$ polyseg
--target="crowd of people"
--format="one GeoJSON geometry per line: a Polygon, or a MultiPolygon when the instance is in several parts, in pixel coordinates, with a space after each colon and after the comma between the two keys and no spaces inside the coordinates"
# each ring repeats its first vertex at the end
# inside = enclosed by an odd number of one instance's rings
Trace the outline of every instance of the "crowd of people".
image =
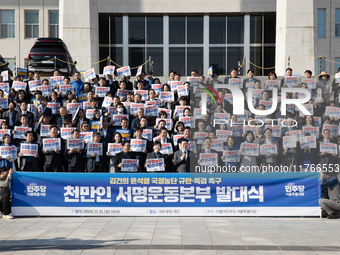
{"type": "Polygon", "coordinates": [[[42,78],[38,72],[29,72],[27,81],[17,76],[13,81],[10,74],[4,79],[0,75],[1,126],[0,167],[16,171],[71,172],[107,172],[111,173],[126,172],[212,172],[211,166],[222,166],[230,172],[262,172],[264,167],[275,172],[275,168],[287,171],[316,171],[326,168],[328,172],[320,175],[325,188],[335,183],[328,181],[333,177],[329,172],[338,172],[340,159],[340,142],[339,129],[340,113],[339,102],[340,84],[338,78],[330,79],[330,75],[324,72],[314,79],[311,71],[306,70],[303,77],[294,77],[292,68],[287,68],[284,79],[278,80],[275,72],[270,72],[266,81],[262,82],[254,77],[254,70],[247,70],[247,79],[239,79],[237,69],[232,68],[229,75],[222,81],[215,72],[211,77],[198,76],[197,71],[193,70],[190,77],[183,77],[174,71],[170,72],[168,81],[161,83],[160,79],[154,77],[152,72],[142,72],[133,80],[128,76],[117,77],[109,74],[83,81],[80,72],[74,74],[73,81],[56,70],[50,79],[42,78]],[[227,88],[216,88],[222,84],[235,84],[241,88],[247,102],[247,89],[252,88],[254,92],[251,101],[256,109],[263,110],[275,107],[274,113],[262,116],[251,114],[246,103],[243,115],[233,115],[233,96],[227,88]],[[303,93],[293,93],[281,94],[282,87],[298,87],[308,89],[312,96],[305,106],[313,115],[304,115],[295,105],[288,105],[286,116],[281,113],[281,97],[295,99],[304,97],[303,93]],[[215,88],[223,102],[208,97],[206,115],[202,111],[202,88],[215,88]],[[278,96],[278,106],[272,105],[272,96],[278,96]],[[278,95],[272,95],[277,91],[278,95]]]}
{"type": "MultiPolygon", "coordinates": [[[[58,69],[54,73],[54,78],[41,79],[39,72],[28,72],[28,81],[16,76],[14,82],[10,75],[5,82],[0,75],[0,85],[8,84],[8,89],[0,89],[0,98],[8,98],[8,106],[0,109],[2,146],[17,146],[17,157],[6,156],[1,158],[0,166],[6,166],[18,171],[77,172],[186,172],[198,171],[196,166],[225,166],[229,172],[258,172],[264,167],[282,167],[287,171],[301,171],[312,170],[326,165],[338,170],[340,137],[338,133],[340,113],[336,111],[338,105],[340,88],[338,79],[330,79],[329,73],[323,72],[313,81],[311,71],[306,70],[303,77],[294,81],[289,79],[293,72],[291,68],[287,68],[285,77],[278,82],[276,73],[270,71],[267,81],[263,84],[255,78],[253,70],[248,70],[246,79],[241,80],[241,88],[247,101],[247,88],[254,88],[252,103],[257,110],[264,110],[272,107],[277,108],[273,114],[264,116],[255,116],[250,112],[246,102],[244,115],[233,115],[233,98],[231,92],[225,88],[216,89],[222,102],[208,98],[206,114],[202,114],[201,88],[207,85],[214,87],[218,84],[231,84],[240,81],[237,71],[234,67],[223,82],[215,72],[210,78],[201,77],[194,69],[186,80],[174,71],[170,72],[169,80],[162,84],[158,78],[154,78],[152,72],[142,72],[131,82],[129,76],[116,79],[115,75],[106,75],[83,82],[80,72],[75,73],[73,82],[69,77],[62,77],[58,69]],[[287,115],[281,115],[280,95],[282,87],[293,87],[308,88],[313,97],[306,103],[313,115],[304,115],[295,105],[287,106],[287,115]],[[278,88],[278,103],[277,107],[271,105],[273,94],[273,86],[278,88]],[[35,153],[27,155],[26,144],[37,144],[35,153]],[[139,163],[124,168],[123,159],[138,159],[129,163],[139,163]],[[162,159],[162,164],[149,166],[150,159],[162,159]],[[26,88],[16,91],[17,86],[26,83],[26,88]],[[42,85],[44,91],[39,91],[35,84],[42,85]],[[102,145],[97,150],[93,149],[97,143],[102,145]],[[72,147],[78,140],[78,147],[72,147]],[[325,146],[336,144],[335,148],[325,146]],[[309,140],[303,140],[306,136],[310,136],[309,140]]],[[[304,96],[300,93],[287,93],[286,98],[299,98],[304,96]]]]}

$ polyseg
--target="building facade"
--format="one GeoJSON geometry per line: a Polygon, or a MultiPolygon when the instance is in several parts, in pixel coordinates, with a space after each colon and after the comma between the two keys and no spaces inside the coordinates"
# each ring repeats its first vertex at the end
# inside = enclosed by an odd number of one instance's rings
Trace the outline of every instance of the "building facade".
{"type": "MultiPolygon", "coordinates": [[[[153,0],[1,0],[0,11],[1,28],[0,36],[1,55],[8,60],[16,57],[16,67],[25,67],[29,51],[38,37],[59,37],[64,40],[74,60],[78,61],[77,70],[86,70],[94,66],[100,74],[107,61],[96,63],[108,57],[117,65],[137,67],[150,58],[154,66],[145,65],[145,70],[152,68],[156,76],[167,76],[172,69],[186,77],[194,68],[200,74],[205,74],[210,66],[220,75],[227,75],[231,67],[243,66],[240,70],[243,75],[251,67],[257,76],[267,75],[271,71],[276,71],[278,75],[283,75],[288,65],[294,69],[294,73],[302,74],[306,68],[312,70],[315,75],[324,70],[333,75],[340,65],[340,48],[336,47],[340,41],[340,1],[332,0],[319,1],[269,0],[213,0],[208,2],[189,0],[183,1],[161,2],[153,0]]],[[[133,68],[132,75],[137,71],[133,68]]]]}

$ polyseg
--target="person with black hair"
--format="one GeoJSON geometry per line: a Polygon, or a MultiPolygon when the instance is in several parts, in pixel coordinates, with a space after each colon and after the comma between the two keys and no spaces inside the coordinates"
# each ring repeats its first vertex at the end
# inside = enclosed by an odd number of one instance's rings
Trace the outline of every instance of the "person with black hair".
{"type": "Polygon", "coordinates": [[[26,140],[21,142],[19,146],[19,154],[18,152],[19,160],[19,164],[18,169],[22,171],[35,172],[40,172],[41,166],[41,160],[40,162],[41,156],[41,149],[38,143],[34,141],[34,134],[32,131],[28,131],[26,132],[25,133],[25,138],[26,140]],[[32,144],[37,145],[38,149],[37,153],[33,156],[24,156],[22,152],[21,151],[21,144],[32,144]]]}
{"type": "Polygon", "coordinates": [[[13,169],[4,166],[0,168],[0,217],[4,218],[5,219],[12,219],[13,217],[14,216],[10,215],[11,211],[10,192],[10,186],[12,178],[13,173],[13,169]],[[3,216],[2,214],[1,212],[3,212],[3,216]]]}

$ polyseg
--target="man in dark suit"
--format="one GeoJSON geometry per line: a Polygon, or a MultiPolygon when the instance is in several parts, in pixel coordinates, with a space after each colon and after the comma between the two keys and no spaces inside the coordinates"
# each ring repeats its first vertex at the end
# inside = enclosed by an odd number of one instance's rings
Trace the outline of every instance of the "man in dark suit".
{"type": "MultiPolygon", "coordinates": [[[[103,155],[106,155],[107,150],[108,146],[108,143],[112,143],[113,141],[113,137],[114,133],[113,129],[109,128],[110,119],[109,118],[105,116],[104,118],[103,116],[103,121],[102,126],[103,126],[99,131],[101,138],[100,143],[104,144],[103,145],[103,155]]],[[[104,157],[105,164],[105,168],[108,169],[108,158],[106,157],[104,157]]]]}
{"type": "Polygon", "coordinates": [[[194,172],[195,166],[197,166],[197,162],[195,156],[195,155],[192,151],[188,150],[188,140],[187,140],[183,138],[179,140],[180,150],[176,151],[174,154],[173,165],[177,168],[177,172],[181,173],[185,173],[194,172]]]}
{"type": "Polygon", "coordinates": [[[116,92],[119,87],[118,85],[118,81],[115,80],[115,76],[114,74],[112,75],[107,75],[106,86],[109,86],[110,88],[110,90],[113,94],[114,96],[116,92]]]}
{"type": "MultiPolygon", "coordinates": [[[[161,154],[160,152],[161,148],[161,144],[159,141],[155,141],[153,144],[153,151],[147,154],[147,156],[146,160],[151,159],[156,159],[163,158],[164,162],[163,167],[166,169],[163,171],[156,171],[152,173],[163,172],[171,172],[172,167],[172,163],[168,156],[165,154],[161,154]]],[[[145,167],[146,171],[148,166],[148,165],[146,162],[145,167]]]]}
{"type": "Polygon", "coordinates": [[[324,129],[323,132],[323,139],[322,137],[319,141],[318,139],[318,155],[320,162],[321,166],[324,164],[328,165],[331,164],[335,164],[338,162],[337,159],[337,154],[332,153],[328,152],[320,152],[321,143],[336,143],[335,140],[330,138],[330,130],[328,129],[324,129]]]}
{"type": "Polygon", "coordinates": [[[72,116],[71,115],[67,115],[67,111],[65,107],[63,106],[62,105],[59,109],[59,115],[58,115],[54,118],[53,123],[57,125],[59,129],[66,126],[64,126],[64,121],[67,119],[72,119],[72,116]]]}
{"type": "Polygon", "coordinates": [[[34,144],[38,145],[38,153],[34,156],[22,156],[24,155],[20,152],[18,153],[19,159],[19,169],[22,171],[30,171],[39,172],[40,170],[40,166],[41,152],[39,144],[35,142],[33,142],[34,138],[33,132],[31,131],[27,131],[25,134],[26,141],[21,142],[20,144],[20,148],[21,148],[21,144],[34,144]]]}
{"type": "MultiPolygon", "coordinates": [[[[88,143],[86,146],[87,167],[87,171],[90,172],[103,172],[105,171],[106,163],[106,154],[102,153],[102,156],[98,155],[96,154],[98,153],[93,154],[89,154],[87,153],[88,149],[88,143]]],[[[100,133],[96,132],[93,132],[93,143],[100,143],[101,137],[100,133]]]]}
{"type": "MultiPolygon", "coordinates": [[[[130,141],[123,141],[122,143],[123,151],[119,153],[116,154],[115,166],[116,172],[122,172],[121,169],[123,167],[122,160],[125,159],[136,159],[136,157],[134,153],[132,152],[131,151],[130,141]]],[[[137,172],[139,169],[139,165],[137,165],[137,172]]]]}
{"type": "Polygon", "coordinates": [[[146,79],[145,81],[145,73],[143,70],[140,75],[139,76],[139,77],[136,75],[134,83],[134,88],[137,89],[137,83],[140,81],[142,81],[143,85],[143,90],[148,90],[149,88],[149,83],[146,79]]]}
{"type": "MultiPolygon", "coordinates": [[[[61,150],[54,149],[56,150],[51,151],[47,149],[44,150],[43,145],[43,140],[40,136],[39,142],[38,142],[42,148],[42,152],[45,156],[44,172],[62,172],[65,167],[66,162],[64,162],[63,158],[64,146],[63,139],[60,139],[61,145],[61,150]],[[62,164],[65,163],[64,165],[62,164]]],[[[48,139],[57,138],[61,138],[58,134],[58,126],[54,124],[50,126],[50,133],[51,137],[48,139]]]]}
{"type": "Polygon", "coordinates": [[[18,126],[22,125],[21,124],[20,120],[22,115],[26,115],[28,118],[28,124],[29,126],[33,126],[34,117],[33,113],[27,110],[27,103],[23,101],[22,103],[21,101],[20,108],[18,110],[18,114],[16,116],[16,121],[15,125],[18,126]]]}
{"type": "Polygon", "coordinates": [[[247,72],[247,74],[248,78],[243,81],[243,90],[247,89],[246,88],[246,84],[248,83],[252,83],[261,82],[260,80],[254,78],[254,70],[250,69],[247,72]]]}
{"type": "Polygon", "coordinates": [[[238,74],[238,70],[235,68],[231,68],[230,72],[230,76],[226,77],[224,81],[224,84],[229,84],[229,79],[234,78],[240,78],[236,75],[238,74]]]}
{"type": "MultiPolygon", "coordinates": [[[[68,172],[84,172],[84,149],[77,149],[71,148],[73,149],[67,149],[67,146],[65,146],[65,153],[68,157],[67,156],[68,166],[68,172]]],[[[80,130],[73,130],[72,133],[72,139],[79,139],[80,130]]]]}
{"type": "Polygon", "coordinates": [[[40,106],[38,107],[36,116],[36,120],[39,120],[41,116],[49,116],[52,120],[52,109],[48,107],[47,106],[48,102],[48,98],[46,97],[42,97],[44,98],[41,98],[40,102],[40,106]]]}
{"type": "Polygon", "coordinates": [[[271,138],[272,134],[272,130],[270,128],[266,128],[264,132],[265,138],[261,140],[260,140],[259,144],[260,146],[264,144],[274,144],[276,145],[278,154],[269,153],[266,155],[261,155],[261,164],[267,166],[278,166],[279,160],[278,155],[280,155],[280,148],[278,144],[278,142],[271,138]]]}
{"type": "MultiPolygon", "coordinates": [[[[204,140],[203,147],[199,152],[199,154],[204,153],[213,153],[217,154],[217,163],[218,165],[222,165],[221,156],[219,152],[215,150],[211,149],[211,147],[212,139],[210,137],[206,137],[204,140]]],[[[198,164],[200,164],[200,160],[198,160],[198,164]]]]}
{"type": "MultiPolygon", "coordinates": [[[[147,170],[144,168],[146,157],[148,152],[151,152],[152,148],[151,147],[151,142],[144,138],[142,138],[143,130],[142,128],[136,128],[134,134],[135,134],[135,138],[139,140],[144,140],[146,144],[146,148],[142,151],[134,151],[134,153],[136,157],[139,161],[140,168],[139,169],[140,172],[144,172],[147,170]]],[[[134,140],[136,139],[131,139],[131,141],[134,140]]]]}
{"type": "Polygon", "coordinates": [[[9,126],[9,129],[13,129],[15,124],[16,124],[18,112],[13,110],[16,108],[16,103],[14,102],[10,102],[8,108],[9,106],[9,110],[5,111],[2,115],[2,118],[5,119],[9,126]]]}
{"type": "Polygon", "coordinates": [[[219,81],[218,78],[218,74],[215,72],[213,72],[212,77],[212,79],[208,78],[207,81],[208,85],[212,86],[212,87],[216,84],[223,84],[223,82],[219,81]]]}

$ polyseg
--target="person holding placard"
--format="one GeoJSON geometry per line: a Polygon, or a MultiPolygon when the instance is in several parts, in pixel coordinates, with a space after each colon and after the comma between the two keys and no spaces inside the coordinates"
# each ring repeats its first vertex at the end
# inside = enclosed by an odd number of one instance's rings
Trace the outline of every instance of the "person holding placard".
{"type": "Polygon", "coordinates": [[[249,83],[253,83],[260,82],[260,80],[254,78],[254,70],[250,69],[247,72],[247,74],[248,78],[243,80],[243,89],[245,92],[246,88],[246,84],[249,83]]]}
{"type": "MultiPolygon", "coordinates": [[[[140,108],[137,110],[136,117],[132,120],[131,125],[131,129],[133,130],[138,127],[140,127],[140,121],[142,117],[146,117],[144,114],[144,109],[142,108],[140,108]]],[[[146,118],[147,120],[147,126],[151,126],[150,120],[147,118],[146,118]]]]}
{"type": "Polygon", "coordinates": [[[152,151],[151,144],[151,142],[146,139],[142,137],[143,131],[143,129],[141,128],[136,128],[134,132],[135,139],[131,139],[130,142],[131,145],[136,139],[139,140],[143,140],[146,144],[145,149],[142,151],[135,151],[133,150],[136,157],[139,161],[140,168],[139,169],[140,172],[144,172],[146,171],[145,167],[144,167],[147,154],[148,153],[152,151]]]}
{"type": "MultiPolygon", "coordinates": [[[[146,160],[153,159],[163,159],[164,163],[163,165],[162,165],[165,170],[161,171],[156,171],[150,172],[152,171],[146,171],[149,172],[153,173],[164,172],[171,172],[172,167],[171,166],[172,162],[168,160],[168,158],[166,154],[161,154],[160,152],[161,148],[161,144],[159,141],[155,141],[153,144],[153,151],[147,154],[146,160]]],[[[146,170],[148,169],[148,165],[146,162],[145,166],[146,170]]]]}
{"type": "MultiPolygon", "coordinates": [[[[67,155],[68,168],[68,172],[84,172],[84,148],[83,150],[84,143],[82,143],[82,148],[67,148],[67,146],[65,146],[65,155],[67,155]]],[[[72,131],[72,139],[79,139],[79,137],[80,131],[76,129],[72,131]]]]}
{"type": "MultiPolygon", "coordinates": [[[[220,153],[215,150],[211,149],[211,147],[212,139],[209,137],[205,137],[204,140],[203,147],[199,152],[199,154],[208,153],[213,153],[218,154],[217,157],[217,164],[220,165],[221,163],[220,157],[220,153]]],[[[198,162],[199,166],[201,162],[199,158],[198,162]]]]}
{"type": "Polygon", "coordinates": [[[244,169],[250,167],[252,170],[251,166],[257,166],[257,158],[260,154],[260,152],[258,149],[258,156],[242,155],[243,147],[244,144],[250,144],[254,143],[255,138],[253,132],[251,131],[247,131],[245,134],[245,142],[241,143],[239,155],[240,159],[240,172],[242,172],[241,169],[244,169]]]}
{"type": "Polygon", "coordinates": [[[290,172],[295,171],[300,171],[299,164],[300,163],[299,154],[297,148],[289,148],[286,146],[285,148],[281,148],[282,152],[282,154],[280,154],[283,166],[287,166],[288,167],[290,172]]]}
{"type": "Polygon", "coordinates": [[[322,165],[326,164],[327,165],[332,164],[336,164],[337,162],[337,158],[338,154],[330,152],[331,151],[325,151],[321,152],[321,143],[332,144],[334,144],[334,140],[332,138],[331,140],[330,130],[328,129],[324,129],[323,134],[323,139],[318,140],[318,155],[320,162],[318,163],[322,165]]]}
{"type": "MultiPolygon", "coordinates": [[[[231,136],[228,136],[226,140],[226,142],[223,148],[223,150],[230,151],[239,151],[239,147],[236,145],[236,141],[235,137],[231,136]]],[[[225,161],[225,158],[222,154],[221,158],[224,163],[225,166],[228,167],[230,166],[230,168],[235,167],[237,168],[239,164],[239,162],[229,162],[225,161]]]]}
{"type": "Polygon", "coordinates": [[[62,105],[59,109],[59,115],[57,115],[54,119],[53,123],[57,125],[59,129],[66,126],[64,126],[64,121],[67,119],[72,119],[72,117],[71,116],[67,114],[67,111],[65,107],[63,106],[62,105]]]}
{"type": "MultiPolygon", "coordinates": [[[[108,148],[106,154],[109,158],[109,172],[112,173],[116,172],[115,165],[116,156],[117,152],[115,150],[113,155],[110,151],[110,148],[108,148]]],[[[109,142],[111,142],[116,145],[121,145],[122,141],[122,136],[119,132],[115,132],[113,136],[113,140],[109,142]]],[[[121,149],[122,151],[122,146],[121,149]]]]}
{"type": "MultiPolygon", "coordinates": [[[[1,157],[0,155],[1,162],[0,160],[0,167],[4,167],[5,166],[10,168],[14,168],[13,169],[15,172],[17,168],[15,163],[16,159],[16,157],[14,158],[10,158],[9,156],[5,157],[1,157]]],[[[14,146],[11,142],[11,138],[9,134],[5,134],[4,136],[3,134],[3,141],[1,145],[2,146],[14,146]]]]}
{"type": "Polygon", "coordinates": [[[85,117],[85,114],[83,109],[79,109],[77,114],[75,118],[71,121],[73,122],[75,127],[79,130],[81,130],[81,126],[84,121],[90,123],[90,120],[89,119],[85,117]]]}
{"type": "MultiPolygon", "coordinates": [[[[106,156],[107,155],[103,154],[103,148],[102,151],[102,155],[98,155],[98,153],[90,154],[87,153],[89,148],[89,144],[86,144],[86,148],[85,150],[87,154],[86,155],[87,159],[87,163],[86,167],[88,172],[93,172],[97,173],[101,172],[101,173],[105,172],[106,164],[106,156]]],[[[100,143],[101,137],[100,133],[96,132],[93,132],[92,136],[93,138],[93,143],[101,144],[100,143]]]]}
{"type": "Polygon", "coordinates": [[[230,71],[230,76],[226,77],[224,81],[224,84],[229,84],[229,79],[234,78],[240,78],[237,76],[238,72],[237,68],[231,68],[230,71]]]}
{"type": "MultiPolygon", "coordinates": [[[[18,127],[29,128],[31,132],[33,128],[28,124],[28,119],[27,115],[21,115],[21,119],[20,121],[21,125],[18,127]]],[[[19,144],[20,141],[25,139],[24,138],[24,137],[18,137],[14,139],[14,144],[19,144]]],[[[13,130],[12,135],[13,133],[13,137],[15,137],[16,131],[17,130],[13,130]]]]}
{"type": "MultiPolygon", "coordinates": [[[[301,147],[299,152],[300,158],[300,163],[304,171],[308,171],[313,163],[314,166],[315,165],[318,163],[318,152],[317,148],[309,148],[307,147],[303,148],[301,147]]],[[[312,136],[308,133],[304,134],[304,137],[312,136]]]]}
{"type": "Polygon", "coordinates": [[[51,137],[47,139],[59,139],[60,146],[59,147],[60,149],[55,148],[54,150],[45,149],[43,145],[45,139],[40,139],[38,143],[40,142],[40,146],[44,149],[42,149],[42,153],[45,155],[44,172],[61,172],[63,171],[63,167],[66,167],[66,162],[64,162],[63,151],[64,153],[64,145],[63,141],[58,134],[58,126],[54,124],[50,126],[50,135],[51,137]]]}
{"type": "MultiPolygon", "coordinates": [[[[123,141],[122,143],[123,151],[117,154],[116,157],[115,166],[116,172],[122,172],[121,169],[124,165],[122,164],[122,160],[125,159],[136,159],[135,153],[131,152],[131,148],[130,141],[123,141]]],[[[139,165],[137,165],[137,170],[139,169],[139,165]]]]}
{"type": "Polygon", "coordinates": [[[22,171],[35,172],[40,172],[41,168],[41,154],[40,145],[36,142],[34,142],[34,133],[31,131],[27,131],[25,134],[26,141],[21,142],[19,146],[20,150],[18,154],[19,158],[19,164],[18,169],[22,171]],[[28,153],[30,154],[25,154],[28,153]]]}
{"type": "Polygon", "coordinates": [[[267,166],[278,166],[278,156],[280,153],[278,142],[273,139],[272,138],[272,131],[270,128],[266,128],[264,132],[265,139],[261,140],[259,144],[260,146],[264,144],[274,144],[276,145],[278,154],[274,154],[269,152],[267,155],[261,155],[261,164],[267,166]]]}

